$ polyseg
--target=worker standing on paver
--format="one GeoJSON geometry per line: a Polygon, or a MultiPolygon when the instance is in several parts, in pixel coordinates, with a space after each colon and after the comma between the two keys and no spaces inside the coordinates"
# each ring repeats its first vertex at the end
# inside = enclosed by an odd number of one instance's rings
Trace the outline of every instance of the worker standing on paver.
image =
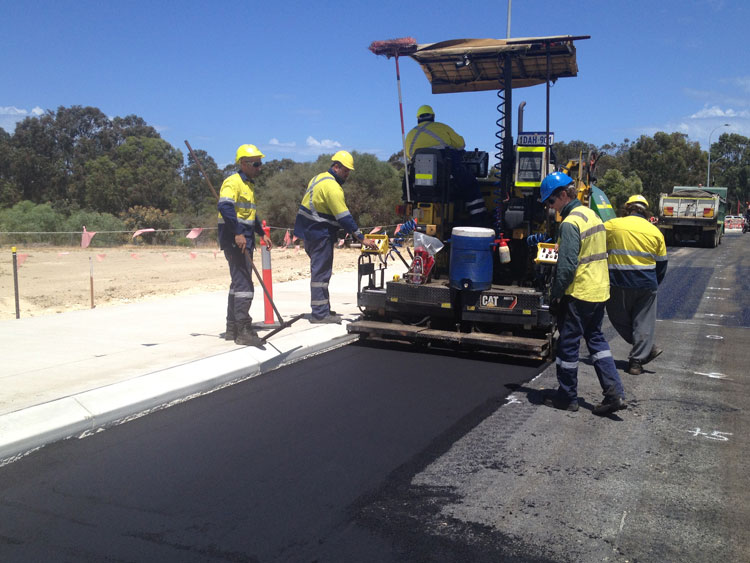
{"type": "Polygon", "coordinates": [[[606,306],[607,313],[610,321],[622,338],[632,346],[629,355],[628,373],[639,376],[643,371],[643,366],[661,354],[662,350],[655,345],[655,334],[657,299],[657,289],[666,274],[668,261],[665,240],[661,231],[647,220],[648,202],[643,195],[632,195],[625,204],[626,216],[605,221],[611,294],[606,306]]]}
{"type": "Polygon", "coordinates": [[[331,310],[328,287],[332,272],[334,246],[337,240],[338,229],[342,228],[367,247],[376,248],[376,243],[366,240],[347,207],[342,186],[354,169],[353,158],[349,152],[341,150],[333,155],[332,164],[328,171],[317,175],[311,179],[301,202],[295,222],[294,235],[305,241],[305,250],[310,259],[311,277],[311,306],[312,312],[310,323],[341,323],[341,317],[331,310]]]}
{"type": "Polygon", "coordinates": [[[451,173],[464,201],[464,205],[473,225],[485,225],[488,221],[488,215],[484,199],[481,194],[481,190],[475,176],[464,165],[463,158],[465,143],[463,137],[446,124],[435,121],[435,113],[430,105],[421,105],[417,111],[417,126],[410,130],[406,137],[405,143],[406,157],[412,163],[416,150],[424,148],[446,149],[450,155],[451,173]]]}
{"type": "Polygon", "coordinates": [[[256,233],[261,236],[269,249],[272,247],[271,240],[263,231],[261,222],[257,216],[254,179],[260,172],[263,155],[255,145],[243,144],[236,150],[236,162],[241,170],[225,179],[220,190],[218,206],[218,232],[219,242],[229,266],[231,280],[228,298],[225,339],[234,341],[240,345],[259,346],[263,343],[252,326],[252,319],[249,312],[254,294],[251,263],[256,233]]]}
{"type": "Polygon", "coordinates": [[[541,184],[541,201],[557,212],[563,219],[559,231],[557,269],[551,292],[552,306],[558,310],[559,339],[557,346],[556,369],[559,386],[556,394],[544,401],[548,406],[574,412],[578,410],[577,381],[580,341],[585,340],[604,395],[603,402],[592,409],[594,414],[603,415],[627,408],[622,383],[616,368],[609,345],[601,329],[606,302],[609,297],[609,281],[607,265],[606,238],[604,225],[594,211],[582,205],[577,198],[577,190],[572,179],[563,173],[556,172],[547,176],[541,184]]]}

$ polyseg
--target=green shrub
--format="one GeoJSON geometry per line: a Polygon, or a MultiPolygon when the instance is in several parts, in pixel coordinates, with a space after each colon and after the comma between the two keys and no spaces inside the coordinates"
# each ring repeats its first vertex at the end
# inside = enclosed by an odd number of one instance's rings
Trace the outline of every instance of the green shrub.
{"type": "Polygon", "coordinates": [[[94,231],[98,233],[91,241],[90,246],[95,247],[101,247],[114,246],[126,243],[130,235],[125,232],[115,232],[118,231],[127,231],[125,223],[120,219],[108,213],[101,213],[89,210],[81,210],[73,212],[67,220],[65,230],[70,231],[82,231],[84,225],[89,232],[94,231]]]}

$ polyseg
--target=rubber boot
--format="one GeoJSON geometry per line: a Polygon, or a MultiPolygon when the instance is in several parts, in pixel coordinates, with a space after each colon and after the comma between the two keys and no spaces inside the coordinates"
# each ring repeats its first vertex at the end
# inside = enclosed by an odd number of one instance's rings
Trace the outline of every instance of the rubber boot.
{"type": "Polygon", "coordinates": [[[247,346],[255,346],[259,347],[262,346],[262,341],[250,324],[246,324],[240,328],[235,339],[235,343],[238,345],[247,346]]]}
{"type": "Polygon", "coordinates": [[[227,321],[226,328],[224,335],[224,339],[228,341],[234,341],[237,336],[237,324],[233,321],[227,321]]]}

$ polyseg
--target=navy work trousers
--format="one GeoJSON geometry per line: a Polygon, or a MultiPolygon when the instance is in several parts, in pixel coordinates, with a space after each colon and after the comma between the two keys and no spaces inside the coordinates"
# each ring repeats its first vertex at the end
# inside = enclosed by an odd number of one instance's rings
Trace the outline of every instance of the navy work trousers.
{"type": "Polygon", "coordinates": [[[577,379],[580,343],[581,339],[585,340],[605,398],[625,397],[623,386],[616,368],[609,345],[601,329],[605,308],[605,302],[597,303],[579,300],[566,295],[561,301],[558,321],[559,339],[557,346],[556,368],[559,387],[558,392],[562,400],[570,402],[577,402],[577,379]]]}
{"type": "Polygon", "coordinates": [[[231,282],[228,296],[227,315],[227,323],[235,323],[238,329],[245,325],[250,325],[252,321],[249,311],[254,294],[254,287],[252,277],[252,268],[250,251],[243,253],[237,246],[224,249],[224,254],[229,266],[231,282]]]}
{"type": "Polygon", "coordinates": [[[310,259],[311,279],[311,306],[312,316],[316,318],[322,318],[330,315],[329,282],[332,275],[333,253],[335,241],[334,237],[324,237],[317,240],[305,240],[305,250],[310,259]]]}

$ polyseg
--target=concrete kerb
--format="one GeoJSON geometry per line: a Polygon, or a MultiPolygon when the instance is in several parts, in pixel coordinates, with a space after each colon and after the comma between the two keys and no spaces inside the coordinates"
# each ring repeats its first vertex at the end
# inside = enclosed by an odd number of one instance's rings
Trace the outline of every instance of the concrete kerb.
{"type": "Polygon", "coordinates": [[[0,467],[45,445],[68,438],[85,436],[100,430],[144,415],[154,411],[213,391],[346,344],[357,339],[356,335],[347,334],[345,325],[327,325],[315,328],[316,341],[304,345],[300,344],[299,334],[282,337],[266,344],[264,349],[248,347],[147,374],[135,378],[9,413],[0,417],[0,467]]]}

